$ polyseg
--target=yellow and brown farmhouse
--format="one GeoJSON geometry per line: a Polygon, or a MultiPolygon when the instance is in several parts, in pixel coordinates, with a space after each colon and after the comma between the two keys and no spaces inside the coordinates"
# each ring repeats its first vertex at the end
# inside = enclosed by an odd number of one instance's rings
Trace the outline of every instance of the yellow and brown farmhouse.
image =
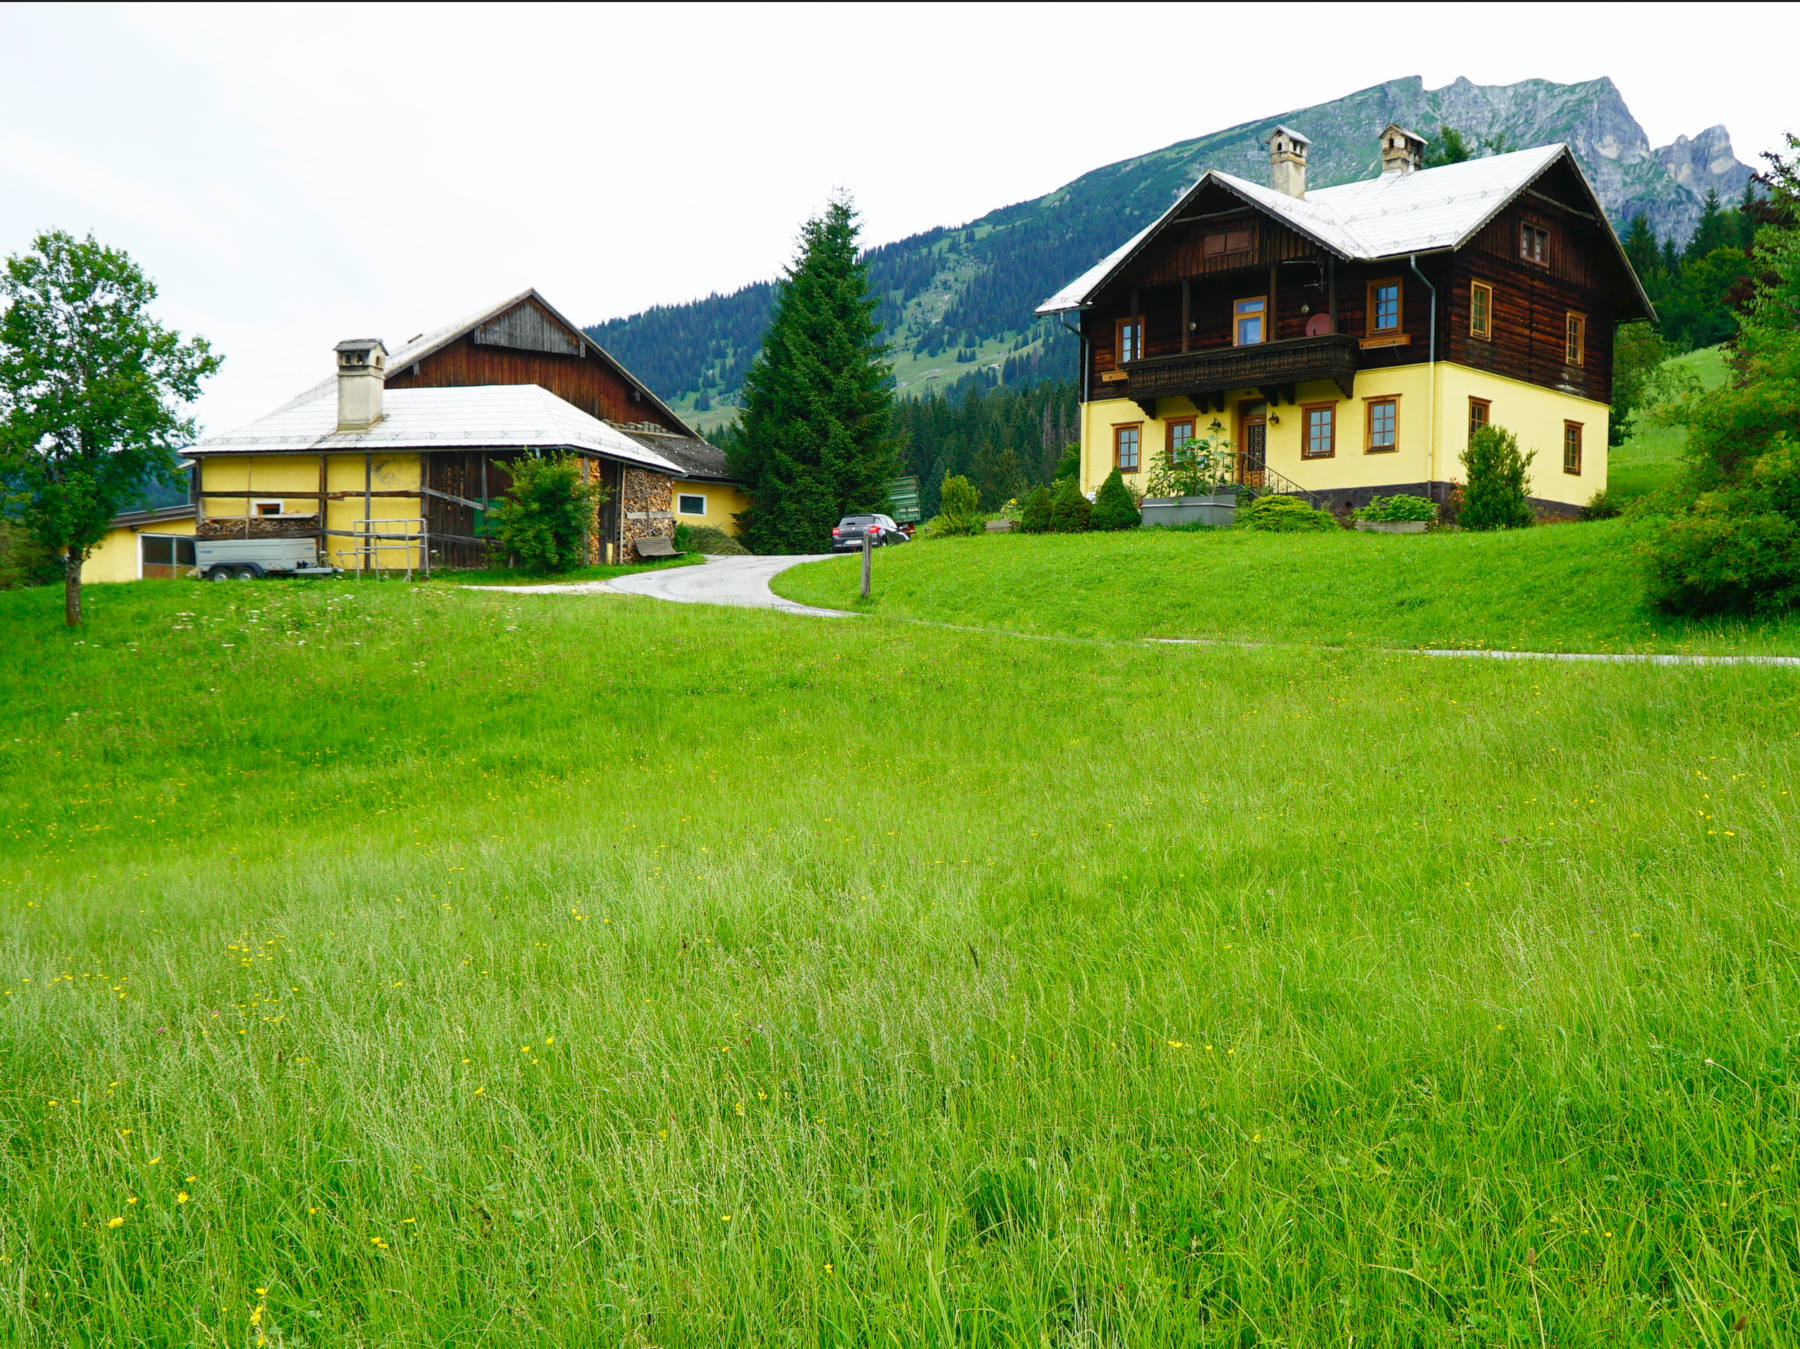
{"type": "Polygon", "coordinates": [[[1269,135],[1270,185],[1209,171],[1158,220],[1040,307],[1039,314],[1075,314],[1082,343],[1081,486],[1092,492],[1115,467],[1140,490],[1153,460],[1189,439],[1225,436],[1236,446],[1239,481],[1258,487],[1298,488],[1340,511],[1400,491],[1446,501],[1461,473],[1458,457],[1474,430],[1490,421],[1516,433],[1522,450],[1536,450],[1528,491],[1541,514],[1573,514],[1605,485],[1614,326],[1651,315],[1650,305],[1589,183],[1565,144],[1423,169],[1423,139],[1392,124],[1381,132],[1381,173],[1364,181],[1308,192],[1306,136],[1284,126],[1269,135]]]}
{"type": "Polygon", "coordinates": [[[194,464],[191,505],[121,516],[84,568],[84,579],[102,581],[179,574],[193,568],[193,539],[316,540],[320,562],[355,571],[478,566],[487,554],[487,512],[510,485],[509,463],[521,455],[574,452],[607,491],[589,548],[595,562],[632,560],[638,539],[672,536],[678,520],[736,531],[733,516],[748,504],[718,448],[706,442],[634,376],[532,290],[452,325],[415,336],[392,352],[377,338],[338,342],[335,374],[249,426],[201,440],[185,452],[194,464]]]}

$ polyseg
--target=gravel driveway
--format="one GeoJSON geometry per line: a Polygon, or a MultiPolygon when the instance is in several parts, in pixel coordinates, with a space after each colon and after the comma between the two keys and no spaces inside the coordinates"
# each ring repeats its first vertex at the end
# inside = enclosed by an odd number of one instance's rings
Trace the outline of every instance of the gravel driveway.
{"type": "Polygon", "coordinates": [[[468,587],[522,594],[569,594],[609,592],[642,595],[667,601],[771,609],[794,614],[821,617],[854,617],[850,612],[802,605],[779,597],[768,588],[771,577],[791,566],[830,558],[830,554],[791,556],[730,556],[706,558],[704,565],[673,568],[618,577],[611,580],[568,584],[468,587]]]}

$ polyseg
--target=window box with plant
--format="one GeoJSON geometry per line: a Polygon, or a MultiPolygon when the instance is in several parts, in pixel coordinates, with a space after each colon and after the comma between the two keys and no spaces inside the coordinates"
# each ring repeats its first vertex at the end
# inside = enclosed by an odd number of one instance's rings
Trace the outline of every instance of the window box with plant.
{"type": "Polygon", "coordinates": [[[1142,522],[1145,527],[1202,523],[1226,528],[1233,524],[1239,499],[1232,481],[1236,471],[1236,457],[1230,440],[1218,437],[1190,438],[1169,448],[1156,462],[1147,476],[1146,491],[1142,504],[1142,522]]]}
{"type": "Polygon", "coordinates": [[[1354,512],[1355,530],[1363,532],[1400,533],[1421,533],[1438,519],[1438,507],[1430,499],[1415,495],[1398,494],[1387,497],[1374,496],[1368,505],[1354,512]]]}

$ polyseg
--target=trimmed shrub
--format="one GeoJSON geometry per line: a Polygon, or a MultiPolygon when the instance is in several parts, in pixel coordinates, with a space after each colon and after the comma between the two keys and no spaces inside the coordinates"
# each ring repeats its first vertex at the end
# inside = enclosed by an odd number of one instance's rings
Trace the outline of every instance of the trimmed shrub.
{"type": "Polygon", "coordinates": [[[1123,481],[1121,472],[1116,466],[1099,487],[1090,516],[1090,528],[1099,531],[1114,531],[1139,528],[1142,523],[1141,511],[1123,481]]]}
{"type": "Polygon", "coordinates": [[[1472,530],[1488,530],[1518,528],[1532,525],[1535,519],[1526,495],[1527,472],[1536,452],[1521,455],[1514,434],[1492,423],[1478,430],[1460,457],[1468,476],[1463,489],[1463,502],[1456,521],[1461,528],[1472,530]]]}
{"type": "Polygon", "coordinates": [[[684,525],[677,528],[677,548],[683,551],[690,551],[709,556],[726,556],[749,555],[749,550],[736,539],[718,527],[707,525],[684,525]],[[680,541],[685,530],[685,542],[680,541]]]}
{"type": "Polygon", "coordinates": [[[1077,478],[1062,479],[1053,500],[1052,517],[1052,530],[1061,533],[1085,532],[1089,529],[1093,506],[1079,489],[1077,478]]]}
{"type": "Polygon", "coordinates": [[[979,510],[979,492],[967,478],[959,475],[946,475],[942,481],[940,493],[940,514],[927,522],[924,532],[928,538],[978,535],[985,531],[985,521],[979,510]]]}
{"type": "Polygon", "coordinates": [[[1049,533],[1053,527],[1053,502],[1049,489],[1041,484],[1032,492],[1025,505],[1021,519],[1021,532],[1035,534],[1049,533]]]}
{"type": "Polygon", "coordinates": [[[1407,494],[1397,494],[1389,497],[1373,496],[1368,505],[1354,512],[1355,519],[1373,522],[1434,521],[1438,520],[1438,509],[1435,503],[1425,497],[1407,494]]]}
{"type": "Polygon", "coordinates": [[[1275,532],[1299,532],[1337,530],[1340,526],[1335,518],[1327,512],[1316,510],[1299,497],[1283,495],[1264,495],[1237,512],[1236,523],[1243,528],[1275,532]]]}

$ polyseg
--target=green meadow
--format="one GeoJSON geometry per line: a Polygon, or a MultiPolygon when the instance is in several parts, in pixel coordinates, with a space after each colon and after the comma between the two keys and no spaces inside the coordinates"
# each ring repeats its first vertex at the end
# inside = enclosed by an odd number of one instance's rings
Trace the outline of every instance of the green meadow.
{"type": "MultiPolygon", "coordinates": [[[[1656,425],[1649,413],[1639,414],[1632,432],[1622,445],[1609,449],[1607,493],[1621,502],[1640,496],[1660,486],[1678,470],[1687,445],[1687,428],[1656,425]]],[[[1674,356],[1666,364],[1680,377],[1689,377],[1705,390],[1720,388],[1727,376],[1723,347],[1713,346],[1674,356]]]]}
{"type": "Polygon", "coordinates": [[[1023,633],[1118,640],[1186,638],[1414,648],[1489,648],[1539,651],[1800,654],[1800,619],[1695,621],[1661,615],[1644,606],[1637,546],[1652,526],[1620,519],[1488,533],[1374,534],[1343,531],[1301,535],[1235,530],[1156,530],[1074,535],[998,535],[925,541],[876,553],[871,599],[861,599],[859,561],[854,557],[803,565],[777,575],[772,589],[795,601],[896,619],[947,623],[1023,633]]]}
{"type": "MultiPolygon", "coordinates": [[[[0,594],[0,1337],[17,1345],[1593,1346],[1785,1344],[1800,1341],[1800,917],[1789,869],[1800,865],[1800,675],[1788,669],[1440,661],[1370,646],[1160,647],[1107,638],[1055,641],[902,622],[811,620],[610,596],[518,596],[412,584],[148,582],[89,590],[89,626],[66,633],[53,589],[0,594]]],[[[882,603],[961,544],[878,555],[882,603]]],[[[1288,611],[1255,589],[1234,600],[1240,627],[1290,632],[1288,611]]],[[[1439,540],[1378,539],[1382,567],[1439,540]]],[[[1031,554],[975,539],[968,563],[1031,554]]]]}

